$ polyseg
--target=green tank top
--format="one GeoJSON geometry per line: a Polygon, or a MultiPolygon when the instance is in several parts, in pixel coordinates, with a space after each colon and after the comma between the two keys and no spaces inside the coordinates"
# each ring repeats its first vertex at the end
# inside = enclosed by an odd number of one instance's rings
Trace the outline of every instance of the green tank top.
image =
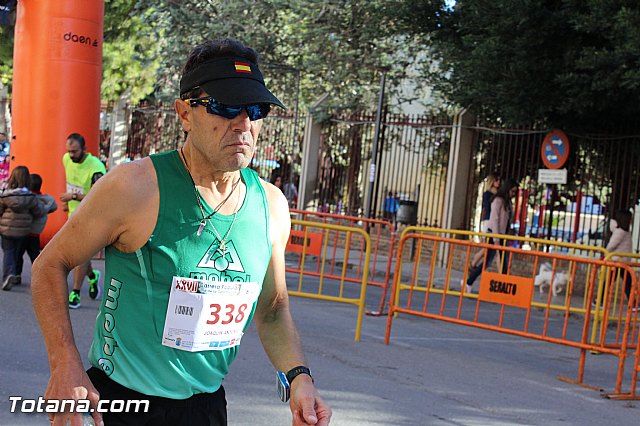
{"type": "MultiPolygon", "coordinates": [[[[173,276],[220,281],[234,281],[255,282],[261,288],[271,255],[268,224],[268,204],[264,190],[256,173],[249,169],[242,169],[241,174],[247,193],[227,241],[226,262],[212,262],[219,241],[208,223],[201,236],[196,236],[202,215],[198,206],[192,182],[176,151],[150,156],[157,174],[160,200],[157,222],[149,241],[136,253],[123,253],[112,246],[106,247],[105,292],[96,322],[89,358],[92,365],[101,369],[113,380],[126,387],[145,394],[182,400],[198,393],[215,392],[220,386],[238,350],[238,346],[219,351],[188,352],[162,345],[162,336],[173,276]]],[[[224,237],[234,216],[215,214],[211,220],[220,235],[224,237]]],[[[251,308],[248,324],[254,315],[256,303],[251,308]]],[[[214,211],[205,203],[205,216],[214,211]]]]}

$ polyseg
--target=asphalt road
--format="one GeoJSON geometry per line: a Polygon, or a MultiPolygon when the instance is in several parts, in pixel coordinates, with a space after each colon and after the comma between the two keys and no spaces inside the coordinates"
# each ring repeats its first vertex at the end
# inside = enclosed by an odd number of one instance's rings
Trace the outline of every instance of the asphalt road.
{"type": "MultiPolygon", "coordinates": [[[[599,392],[557,380],[558,375],[577,378],[579,350],[483,330],[414,317],[401,316],[394,320],[390,345],[383,344],[387,317],[364,317],[361,342],[354,342],[357,310],[354,306],[296,297],[292,301],[292,308],[317,385],[334,412],[332,424],[343,426],[369,425],[636,425],[640,423],[640,402],[607,400],[601,397],[599,392]]],[[[49,371],[43,342],[33,314],[28,275],[23,278],[27,283],[8,292],[0,292],[0,425],[49,425],[45,415],[10,413],[9,395],[35,399],[43,393],[47,383],[49,371]]],[[[254,326],[250,327],[244,338],[239,355],[224,385],[227,392],[230,425],[291,425],[291,417],[288,407],[277,399],[274,372],[262,350],[254,326]]],[[[71,312],[77,344],[86,359],[98,303],[89,299],[84,288],[82,308],[71,312]]],[[[617,359],[606,356],[588,356],[584,381],[608,390],[613,390],[617,359]]],[[[373,288],[368,301],[370,309],[377,305],[377,293],[373,288]]]]}

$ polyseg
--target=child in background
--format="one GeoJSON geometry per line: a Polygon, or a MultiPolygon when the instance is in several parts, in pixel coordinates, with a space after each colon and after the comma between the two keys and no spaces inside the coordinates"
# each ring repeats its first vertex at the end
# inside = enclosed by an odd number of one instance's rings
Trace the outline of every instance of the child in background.
{"type": "Polygon", "coordinates": [[[57,210],[57,205],[54,198],[50,195],[41,193],[42,179],[40,175],[36,174],[30,174],[30,191],[35,194],[38,201],[42,206],[46,214],[38,218],[34,218],[31,228],[31,232],[24,241],[24,242],[18,249],[16,265],[17,281],[14,285],[21,285],[21,275],[24,261],[23,259],[25,251],[28,254],[32,264],[40,252],[40,236],[47,222],[47,215],[57,210]]]}

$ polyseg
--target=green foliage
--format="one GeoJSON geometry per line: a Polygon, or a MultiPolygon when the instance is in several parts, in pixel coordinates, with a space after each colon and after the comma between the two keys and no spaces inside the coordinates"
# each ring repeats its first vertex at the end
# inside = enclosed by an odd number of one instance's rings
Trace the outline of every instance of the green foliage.
{"type": "MultiPolygon", "coordinates": [[[[386,0],[339,0],[323,1],[301,0],[240,0],[230,1],[208,0],[161,1],[139,0],[138,7],[155,9],[147,16],[147,22],[154,22],[157,30],[162,32],[166,45],[162,47],[159,92],[160,97],[172,97],[176,95],[180,68],[190,48],[209,38],[228,37],[237,39],[260,52],[268,83],[291,109],[295,105],[297,70],[300,74],[300,103],[308,105],[326,92],[331,94],[327,107],[339,105],[344,108],[366,107],[375,108],[379,90],[380,70],[387,72],[387,89],[389,94],[398,94],[398,83],[417,69],[421,60],[418,53],[426,50],[414,38],[400,34],[394,20],[393,2],[386,0]]],[[[419,88],[404,95],[404,100],[412,100],[423,95],[419,88]]]]}
{"type": "Polygon", "coordinates": [[[157,52],[160,46],[155,40],[155,34],[144,21],[145,14],[149,11],[141,11],[136,8],[136,0],[112,0],[105,3],[104,37],[103,54],[103,77],[101,93],[103,100],[115,101],[130,88],[130,100],[135,103],[152,93],[155,87],[156,79],[156,72],[159,66],[157,59],[157,52]]]}
{"type": "MultiPolygon", "coordinates": [[[[300,85],[299,99],[302,109],[327,92],[330,96],[325,108],[376,108],[380,86],[380,72],[386,72],[388,98],[412,101],[425,97],[425,80],[421,77],[423,65],[429,66],[427,50],[419,35],[406,35],[396,18],[396,2],[388,0],[161,0],[110,0],[105,2],[102,98],[114,101],[129,89],[134,102],[151,94],[159,98],[172,99],[177,95],[180,71],[190,49],[204,40],[219,37],[235,38],[256,49],[260,54],[268,83],[292,110],[295,106],[300,85]],[[400,90],[400,82],[414,81],[408,89],[400,90]]],[[[2,43],[3,48],[13,43],[2,43]]]]}
{"type": "Polygon", "coordinates": [[[0,87],[3,85],[10,86],[12,81],[13,51],[15,23],[15,10],[11,12],[9,19],[10,24],[7,26],[0,26],[0,87]]]}
{"type": "Polygon", "coordinates": [[[140,46],[125,40],[118,40],[113,42],[105,43],[103,53],[103,67],[102,100],[117,100],[127,89],[131,88],[131,101],[135,103],[152,93],[156,80],[156,71],[158,67],[158,61],[151,58],[146,58],[139,55],[140,46]]]}
{"type": "Polygon", "coordinates": [[[453,8],[448,8],[443,1],[421,2],[399,1],[399,17],[404,28],[433,41],[440,70],[429,74],[439,89],[451,100],[477,113],[489,116],[511,125],[545,121],[548,125],[579,130],[608,129],[633,123],[640,112],[640,69],[640,3],[634,0],[528,0],[524,1],[498,0],[458,0],[453,8]]]}

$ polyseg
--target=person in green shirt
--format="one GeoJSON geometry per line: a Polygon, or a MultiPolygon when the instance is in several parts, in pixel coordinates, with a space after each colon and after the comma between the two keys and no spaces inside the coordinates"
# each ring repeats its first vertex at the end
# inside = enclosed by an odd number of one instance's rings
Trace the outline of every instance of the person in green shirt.
{"type": "MultiPolygon", "coordinates": [[[[263,121],[273,105],[283,107],[282,103],[266,88],[254,50],[232,39],[211,40],[194,48],[187,59],[180,83],[180,97],[174,107],[187,138],[181,148],[117,166],[96,184],[80,207],[42,252],[33,268],[32,301],[47,348],[51,375],[44,399],[89,401],[92,408],[99,408],[101,400],[148,401],[147,412],[91,412],[96,424],[196,426],[227,426],[226,399],[222,382],[236,356],[243,333],[252,319],[264,349],[278,374],[282,401],[289,399],[293,425],[328,426],[332,412],[315,387],[289,307],[284,256],[291,225],[287,200],[281,191],[249,169],[263,121]],[[106,247],[105,290],[89,355],[91,367],[85,372],[65,303],[68,270],[87,260],[100,248],[106,247]]],[[[63,412],[49,414],[55,426],[79,422],[81,413],[63,412]]]]}
{"type": "MultiPolygon", "coordinates": [[[[64,210],[71,216],[92,187],[106,172],[105,167],[101,160],[86,151],[86,143],[84,137],[77,133],[72,133],[67,137],[66,146],[67,153],[64,154],[62,160],[65,171],[66,181],[66,191],[60,195],[64,210]]],[[[74,269],[73,289],[70,293],[68,299],[69,308],[76,309],[81,306],[80,291],[86,275],[89,283],[89,296],[93,299],[100,297],[100,271],[92,267],[91,261],[87,260],[74,269]]]]}

